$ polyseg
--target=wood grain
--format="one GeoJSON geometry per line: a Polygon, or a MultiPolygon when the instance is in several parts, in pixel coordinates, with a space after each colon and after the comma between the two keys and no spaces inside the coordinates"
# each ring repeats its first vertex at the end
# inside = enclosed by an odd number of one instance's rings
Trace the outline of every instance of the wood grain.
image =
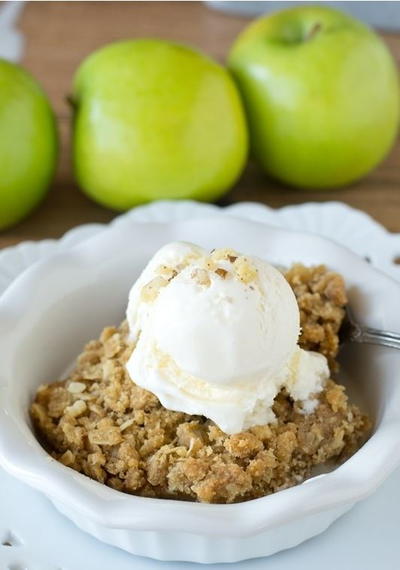
{"type": "MultiPolygon", "coordinates": [[[[248,23],[245,18],[225,15],[208,9],[200,2],[31,2],[26,6],[20,26],[27,40],[26,56],[23,63],[42,84],[49,95],[57,116],[61,139],[61,152],[59,168],[50,192],[37,210],[19,225],[0,234],[0,248],[23,240],[57,237],[75,225],[91,222],[107,222],[117,214],[95,204],[81,193],[74,182],[70,162],[70,110],[65,98],[70,91],[74,72],[83,58],[96,48],[113,40],[144,36],[160,37],[189,43],[202,49],[223,63],[234,37],[248,23]]],[[[242,200],[256,200],[274,207],[307,201],[340,200],[366,211],[392,231],[400,231],[400,142],[399,139],[389,157],[370,175],[358,183],[340,190],[327,192],[307,192],[288,189],[266,178],[255,165],[249,165],[241,179],[223,201],[224,204],[242,200]]],[[[384,34],[384,38],[400,64],[400,34],[384,34]]]]}

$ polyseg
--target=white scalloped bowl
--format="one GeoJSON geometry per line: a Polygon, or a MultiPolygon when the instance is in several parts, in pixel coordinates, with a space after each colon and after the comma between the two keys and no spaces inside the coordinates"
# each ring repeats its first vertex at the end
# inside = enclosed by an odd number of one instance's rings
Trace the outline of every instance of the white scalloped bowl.
{"type": "Polygon", "coordinates": [[[103,326],[121,321],[130,286],[154,251],[167,241],[183,239],[193,241],[207,248],[227,246],[266,258],[273,263],[287,265],[299,260],[306,264],[324,263],[343,274],[347,281],[352,307],[361,322],[385,329],[400,330],[400,314],[395,309],[400,301],[400,287],[396,282],[377,271],[353,253],[330,241],[311,234],[287,231],[233,218],[215,217],[172,223],[135,223],[128,217],[68,251],[58,253],[26,270],[9,288],[0,299],[0,461],[3,467],[24,482],[41,491],[66,515],[83,529],[102,540],[136,554],[164,560],[180,560],[202,562],[229,562],[267,555],[295,545],[325,530],[334,520],[375,489],[400,462],[400,353],[390,349],[367,346],[350,346],[343,351],[343,369],[351,392],[361,398],[375,420],[374,434],[353,457],[331,472],[311,479],[296,487],[259,499],[231,505],[213,505],[144,498],[123,494],[98,483],[58,463],[43,450],[32,432],[27,410],[37,387],[40,383],[58,378],[80,351],[86,341],[97,336],[103,326]]]}

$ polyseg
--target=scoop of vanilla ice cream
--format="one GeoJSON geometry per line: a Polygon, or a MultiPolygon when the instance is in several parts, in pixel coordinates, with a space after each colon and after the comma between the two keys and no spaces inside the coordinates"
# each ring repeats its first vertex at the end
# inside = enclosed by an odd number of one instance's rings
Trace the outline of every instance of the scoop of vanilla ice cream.
{"type": "Polygon", "coordinates": [[[294,399],[304,401],[304,410],[311,410],[313,406],[310,396],[320,391],[329,373],[325,357],[315,353],[307,353],[296,346],[300,330],[299,311],[294,293],[281,273],[271,265],[256,257],[243,256],[229,249],[215,250],[210,254],[201,248],[190,243],[174,242],[165,246],[156,253],[132,288],[129,297],[127,316],[131,337],[136,345],[127,364],[127,370],[135,383],[155,394],[165,408],[210,417],[225,433],[236,433],[255,425],[271,422],[275,418],[272,408],[275,396],[285,386],[294,399]]]}

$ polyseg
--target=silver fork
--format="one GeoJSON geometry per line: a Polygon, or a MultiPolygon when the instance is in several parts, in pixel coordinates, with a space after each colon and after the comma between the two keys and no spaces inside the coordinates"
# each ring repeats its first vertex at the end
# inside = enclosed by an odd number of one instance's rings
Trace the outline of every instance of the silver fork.
{"type": "Polygon", "coordinates": [[[362,326],[356,321],[351,309],[347,306],[345,317],[339,332],[339,339],[341,344],[347,342],[352,342],[372,344],[390,347],[391,348],[400,349],[400,334],[398,333],[362,326]]]}

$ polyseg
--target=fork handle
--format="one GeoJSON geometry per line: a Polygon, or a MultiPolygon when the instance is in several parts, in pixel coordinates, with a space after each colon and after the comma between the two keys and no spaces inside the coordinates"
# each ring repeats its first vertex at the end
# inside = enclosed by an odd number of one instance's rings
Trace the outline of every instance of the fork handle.
{"type": "Polygon", "coordinates": [[[400,334],[392,332],[371,328],[366,328],[360,327],[358,333],[353,340],[357,342],[377,345],[386,346],[391,348],[400,349],[400,334]]]}

